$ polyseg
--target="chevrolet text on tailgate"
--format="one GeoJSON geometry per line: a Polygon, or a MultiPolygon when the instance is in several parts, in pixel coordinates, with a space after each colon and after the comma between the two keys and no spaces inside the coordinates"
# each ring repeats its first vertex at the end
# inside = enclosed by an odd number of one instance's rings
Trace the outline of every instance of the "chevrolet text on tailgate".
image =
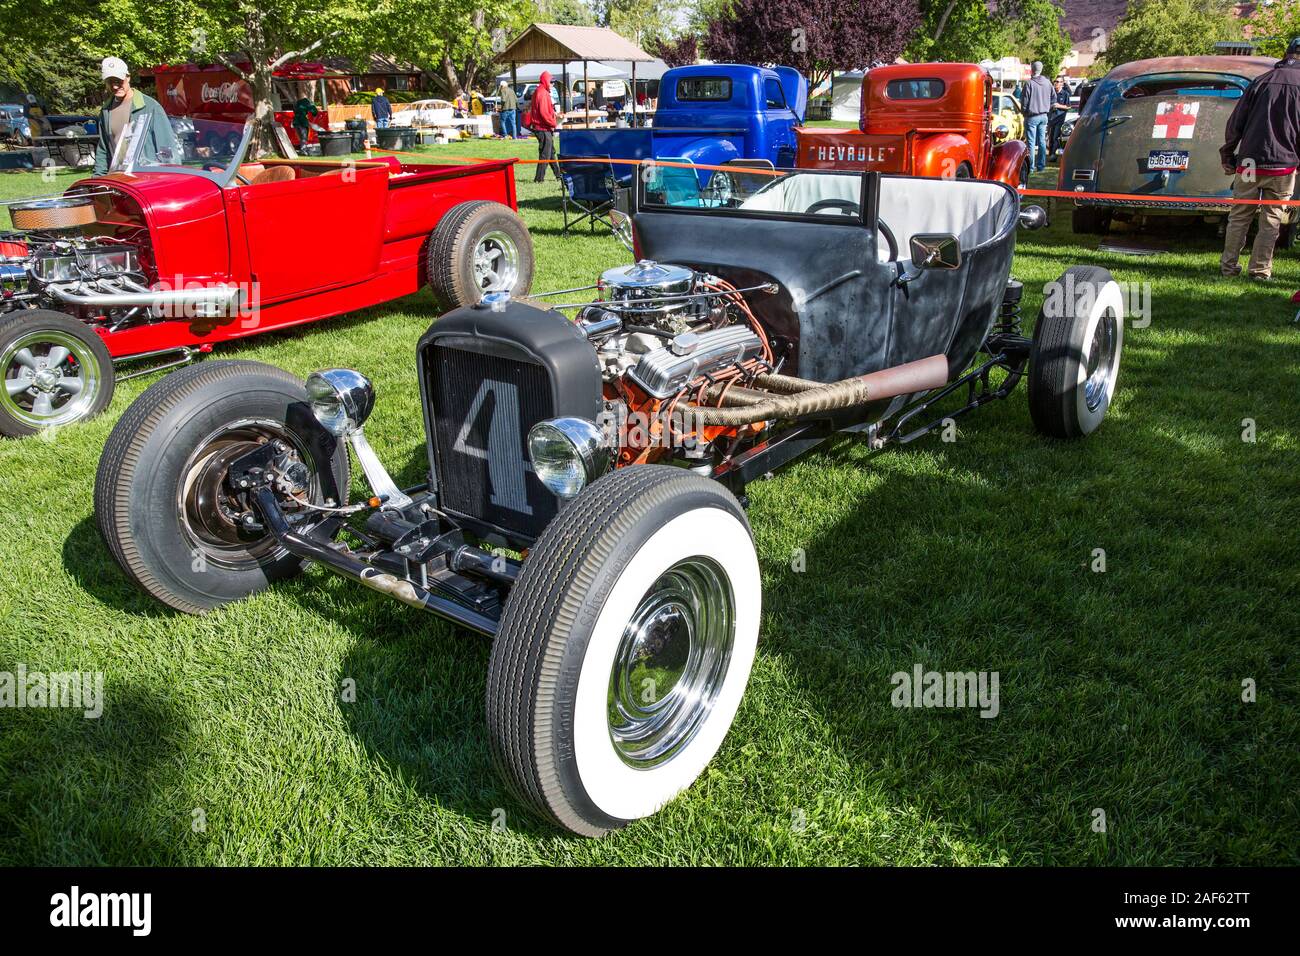
{"type": "Polygon", "coordinates": [[[930,177],[993,179],[1015,187],[1023,181],[1028,151],[1020,140],[1001,142],[992,122],[992,81],[986,72],[975,64],[923,63],[879,67],[869,71],[863,80],[859,129],[851,130],[798,128],[797,133],[799,168],[864,170],[930,177]]]}

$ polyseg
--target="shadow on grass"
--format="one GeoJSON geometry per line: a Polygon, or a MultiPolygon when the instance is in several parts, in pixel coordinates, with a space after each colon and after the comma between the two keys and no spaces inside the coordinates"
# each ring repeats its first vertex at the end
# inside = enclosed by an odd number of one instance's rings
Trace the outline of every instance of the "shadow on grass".
{"type": "Polygon", "coordinates": [[[372,757],[388,766],[426,798],[483,826],[491,826],[495,815],[504,810],[512,832],[555,837],[558,831],[529,815],[508,791],[492,763],[487,736],[484,697],[491,640],[348,582],[342,592],[332,594],[330,588],[302,588],[299,594],[302,603],[342,624],[357,637],[339,669],[337,681],[354,680],[357,700],[338,704],[345,724],[372,757]]]}
{"type": "Polygon", "coordinates": [[[184,719],[165,691],[114,682],[111,673],[105,677],[103,714],[98,719],[87,719],[82,711],[66,709],[28,709],[3,711],[4,741],[0,746],[0,862],[9,865],[112,866],[177,865],[188,861],[183,847],[192,827],[194,801],[178,788],[180,757],[177,742],[189,735],[184,719]]]}
{"type": "Polygon", "coordinates": [[[96,520],[93,513],[77,523],[64,541],[62,562],[65,569],[81,588],[100,602],[128,615],[151,618],[167,617],[175,613],[140,590],[128,579],[111,555],[100,534],[96,520]]]}
{"type": "MultiPolygon", "coordinates": [[[[1245,708],[1240,697],[1240,675],[1263,673],[1268,684],[1280,686],[1287,650],[1280,632],[1298,624],[1241,612],[1283,584],[1298,549],[1275,525],[1286,476],[1300,466],[1295,450],[1229,455],[1243,410],[1264,401],[1248,393],[1229,394],[1220,400],[1148,415],[1139,403],[1080,444],[1015,434],[1012,409],[963,420],[963,439],[951,446],[930,438],[879,462],[881,479],[867,500],[831,524],[800,534],[795,519],[781,518],[803,555],[802,573],[780,553],[765,568],[765,652],[780,656],[850,762],[870,766],[897,806],[919,806],[959,839],[1005,851],[1013,863],[1279,863],[1295,854],[1286,848],[1300,825],[1285,775],[1270,770],[1285,763],[1286,708],[1245,708]],[[1001,671],[1001,713],[986,721],[974,710],[910,710],[891,706],[891,677],[920,663],[924,670],[1001,671]],[[938,458],[933,474],[917,474],[902,457],[920,453],[938,458]],[[1111,818],[1106,836],[1091,831],[1092,811],[1100,806],[1111,818]],[[1108,574],[1089,570],[1096,546],[1109,552],[1108,574]],[[1214,487],[1209,502],[1196,493],[1214,487]]],[[[1163,384],[1193,368],[1202,377],[1225,357],[1210,346],[1189,345],[1144,358],[1141,378],[1163,384]]],[[[822,452],[819,469],[866,469],[874,461],[852,442],[841,441],[822,452]]],[[[1233,362],[1249,361],[1245,342],[1233,362]]]]}

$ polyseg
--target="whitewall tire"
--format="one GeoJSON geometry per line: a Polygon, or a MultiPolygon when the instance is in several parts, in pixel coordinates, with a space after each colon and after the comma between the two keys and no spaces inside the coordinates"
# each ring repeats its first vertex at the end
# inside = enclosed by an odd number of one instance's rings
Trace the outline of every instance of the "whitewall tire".
{"type": "Polygon", "coordinates": [[[512,592],[492,650],[487,693],[489,731],[497,763],[518,796],[528,807],[577,834],[598,836],[653,813],[694,782],[718,751],[740,705],[755,655],[761,610],[761,577],[747,522],[735,497],[717,483],[678,468],[639,465],[605,476],[567,505],[538,540],[512,592]]]}
{"type": "Polygon", "coordinates": [[[1029,369],[1029,407],[1035,426],[1044,434],[1060,438],[1079,438],[1090,434],[1099,427],[1113,400],[1122,355],[1125,307],[1122,291],[1109,272],[1101,267],[1075,266],[1066,270],[1053,286],[1049,286],[1035,329],[1029,369]]]}

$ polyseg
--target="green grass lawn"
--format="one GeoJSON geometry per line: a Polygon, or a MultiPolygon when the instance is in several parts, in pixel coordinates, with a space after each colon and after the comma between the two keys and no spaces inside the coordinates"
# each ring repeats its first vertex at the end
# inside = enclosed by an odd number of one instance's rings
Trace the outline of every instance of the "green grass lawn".
{"type": "MultiPolygon", "coordinates": [[[[46,438],[0,441],[0,669],[104,671],[107,705],[97,721],[68,710],[0,710],[0,861],[54,864],[1125,864],[1296,863],[1300,839],[1297,648],[1300,625],[1300,422],[1297,417],[1300,335],[1288,297],[1300,284],[1296,254],[1285,254],[1269,287],[1218,279],[1214,229],[1181,224],[1156,238],[1183,251],[1139,259],[1110,254],[1071,234],[1065,209],[1047,230],[1019,237],[1014,273],[1026,283],[1028,326],[1048,282],[1073,263],[1106,265],[1123,281],[1150,284],[1151,324],[1127,330],[1118,397],[1102,430],[1080,444],[1053,443],[1034,434],[1022,390],[963,420],[954,443],[933,437],[879,455],[846,438],[750,489],[752,522],[765,580],[765,625],[750,688],[727,741],[702,780],[660,814],[599,842],[571,838],[527,818],[494,773],[487,752],[483,695],[489,648],[486,641],[320,570],[201,619],[170,613],[130,587],[98,538],[90,498],[100,448],[118,416],[158,375],[122,384],[105,416],[46,438]],[[992,720],[970,710],[901,710],[890,706],[892,672],[924,669],[999,672],[1002,712],[992,720]],[[1243,703],[1242,680],[1254,680],[1258,701],[1243,703]],[[339,699],[344,680],[355,680],[356,703],[339,699]],[[1105,549],[1105,573],[1090,570],[1096,548],[1105,549]],[[1255,422],[1255,442],[1242,441],[1244,419],[1255,422]]],[[[353,365],[374,378],[380,398],[367,433],[401,484],[422,480],[424,460],[413,348],[436,314],[426,292],[400,303],[217,352],[281,365],[301,375],[323,365],[353,365]]],[[[629,256],[608,234],[562,236],[557,186],[520,167],[520,207],[536,241],[538,290],[578,285],[629,256]]],[[[61,189],[72,179],[0,174],[0,199],[61,189]]],[[[536,155],[523,141],[444,146],[445,155],[536,155]]]]}

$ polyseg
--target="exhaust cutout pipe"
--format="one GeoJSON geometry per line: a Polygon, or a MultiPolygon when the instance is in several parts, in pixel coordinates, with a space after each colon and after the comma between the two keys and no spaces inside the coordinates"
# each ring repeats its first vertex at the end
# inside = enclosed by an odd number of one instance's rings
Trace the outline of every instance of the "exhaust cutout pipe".
{"type": "MultiPolygon", "coordinates": [[[[796,419],[841,410],[874,401],[940,388],[949,381],[948,359],[943,355],[933,355],[920,360],[837,382],[824,384],[783,376],[759,375],[754,382],[759,385],[770,384],[785,393],[747,404],[720,408],[692,406],[691,413],[704,425],[738,426],[776,419],[796,419]],[[794,383],[812,386],[793,391],[794,383]]],[[[747,402],[752,394],[746,391],[732,398],[747,402]]],[[[720,388],[710,394],[721,394],[720,388]]]]}

